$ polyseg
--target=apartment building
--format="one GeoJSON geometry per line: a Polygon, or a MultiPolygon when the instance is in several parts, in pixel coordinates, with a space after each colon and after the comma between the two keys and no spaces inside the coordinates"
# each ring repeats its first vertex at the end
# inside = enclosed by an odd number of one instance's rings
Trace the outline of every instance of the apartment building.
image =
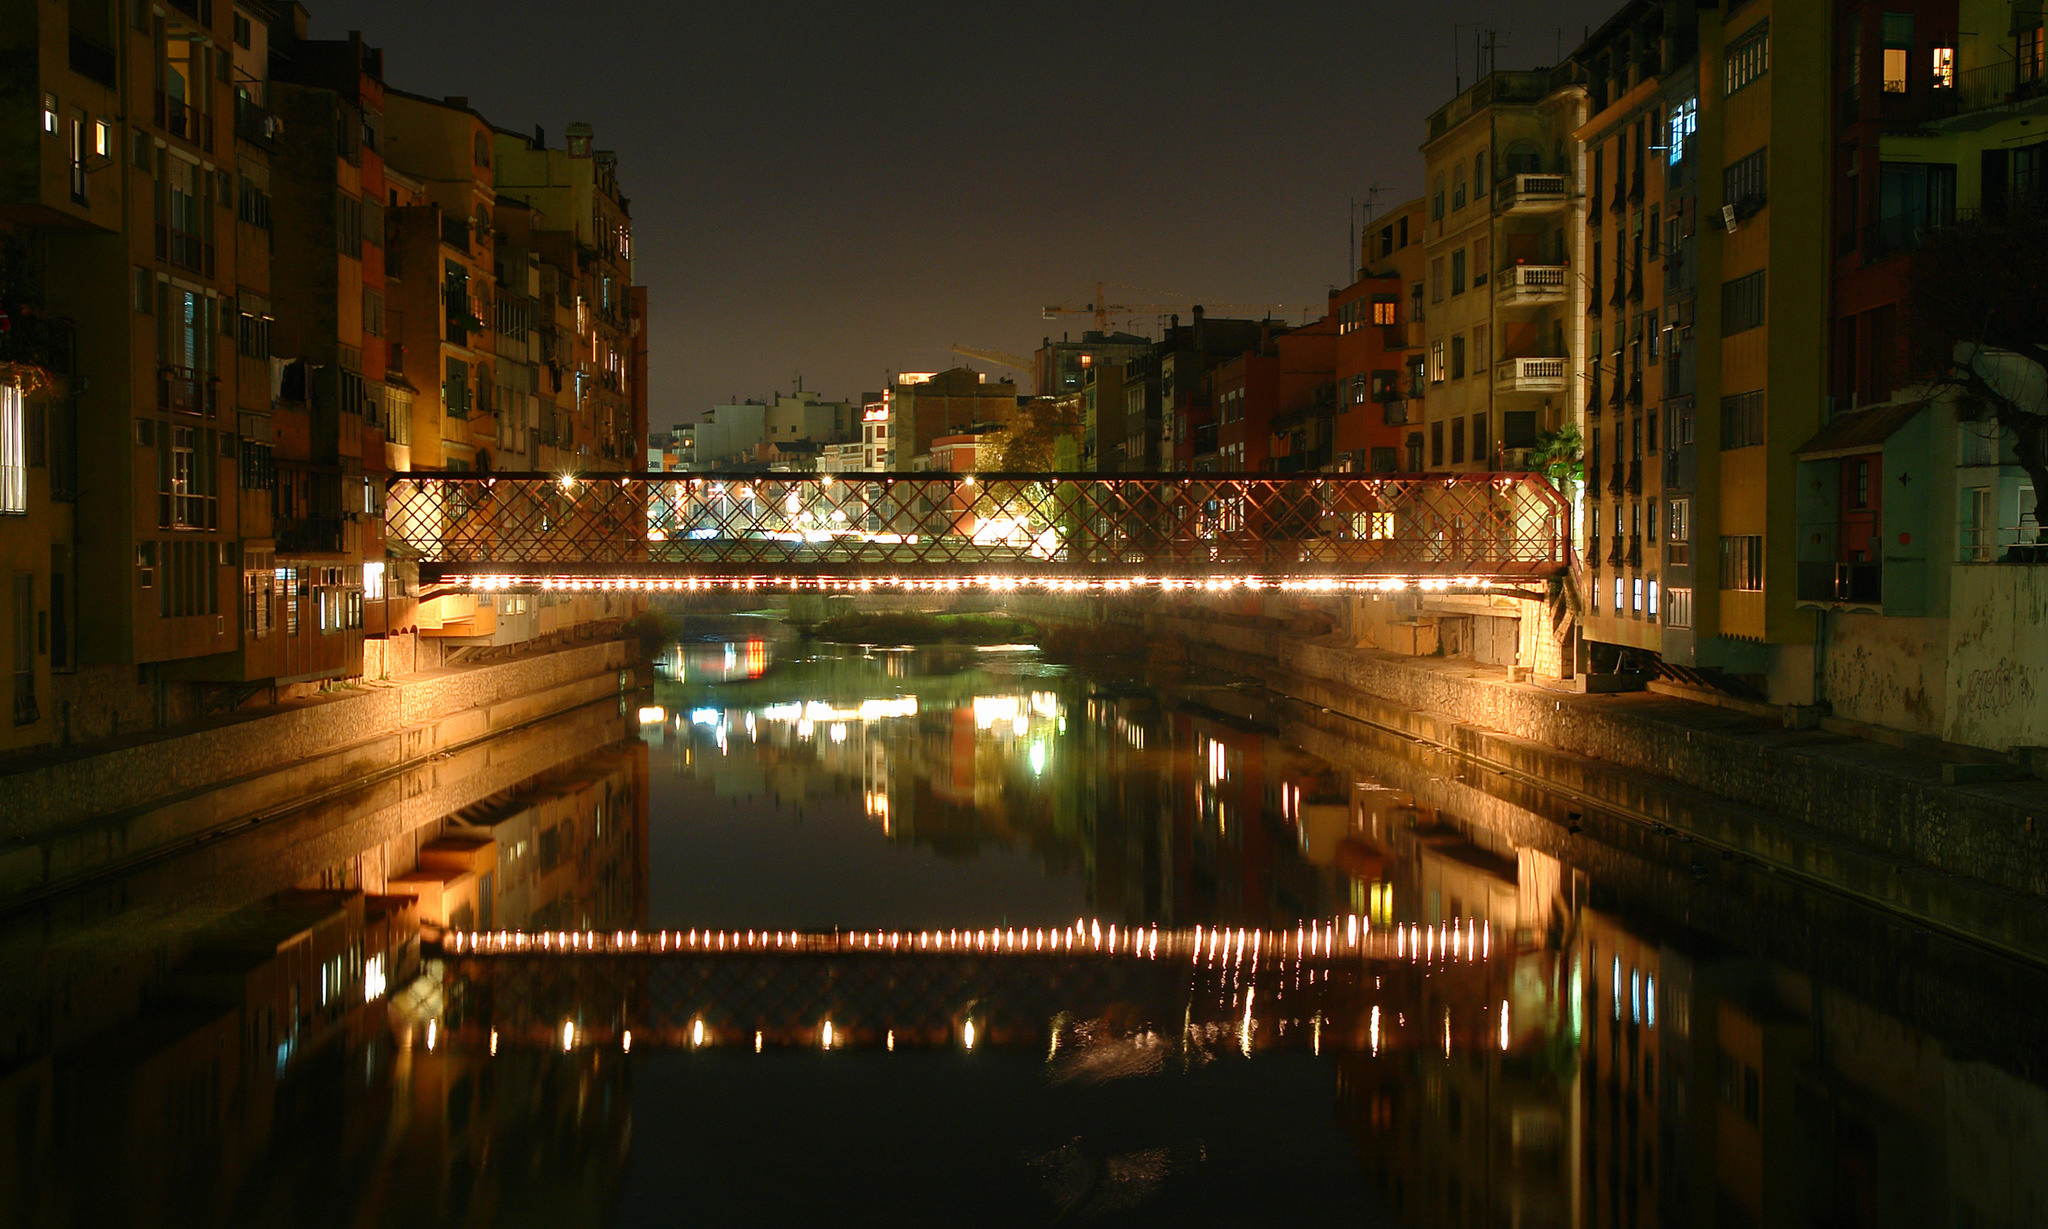
{"type": "Polygon", "coordinates": [[[936,373],[899,374],[884,394],[885,416],[880,422],[888,427],[886,469],[895,472],[908,471],[913,458],[930,452],[936,438],[959,434],[967,427],[1007,424],[1017,411],[1017,392],[1014,380],[994,380],[963,366],[936,373]]]}
{"type": "Polygon", "coordinates": [[[1584,226],[1587,338],[1582,432],[1585,466],[1582,634],[1601,644],[1664,654],[1667,635],[1690,630],[1690,605],[1672,607],[1666,596],[1667,559],[1682,597],[1693,593],[1689,526],[1694,483],[1677,465],[1693,441],[1698,145],[1697,19],[1692,4],[1645,0],[1619,11],[1578,52],[1588,74],[1591,116],[1580,132],[1587,178],[1584,226]]]}
{"type": "Polygon", "coordinates": [[[633,283],[630,202],[620,189],[615,152],[594,148],[594,132],[589,124],[571,123],[565,130],[565,147],[551,149],[538,129],[531,137],[495,132],[493,182],[496,193],[528,205],[539,214],[539,255],[567,274],[567,284],[557,287],[558,303],[573,313],[573,352],[559,360],[578,439],[575,469],[606,471],[632,468],[643,454],[647,432],[646,388],[632,376],[637,363],[644,364],[644,296],[633,283]]]}
{"type": "MultiPolygon", "coordinates": [[[[1337,400],[1331,465],[1352,472],[1395,472],[1404,466],[1412,403],[1420,399],[1422,382],[1412,371],[1423,355],[1424,338],[1417,308],[1424,265],[1424,198],[1417,198],[1396,207],[1367,230],[1361,242],[1358,276],[1348,287],[1330,293],[1330,313],[1338,321],[1333,373],[1337,400]]],[[[1423,447],[1418,433],[1414,449],[1423,447]]]]}
{"type": "Polygon", "coordinates": [[[2041,10],[2008,0],[1843,8],[1835,16],[1831,158],[1833,295],[1824,425],[1794,449],[1798,518],[1798,605],[1819,624],[1818,695],[1836,714],[1988,748],[2039,745],[2048,734],[2048,712],[2018,697],[2038,693],[2048,673],[2034,612],[2048,584],[2038,560],[2035,484],[2021,460],[2018,436],[2001,426],[1983,398],[1966,398],[1941,375],[1959,361],[2033,413],[2048,407],[2039,363],[1988,346],[1979,319],[1955,319],[1958,280],[1987,313],[2026,315],[1998,286],[1998,270],[2048,207],[2048,78],[2043,78],[2041,10]]]}
{"type": "Polygon", "coordinates": [[[1585,120],[1586,93],[1575,62],[1552,69],[1492,72],[1429,117],[1424,151],[1428,214],[1425,235],[1425,469],[1486,471],[1511,467],[1506,451],[1533,448],[1539,433],[1569,421],[1581,378],[1569,356],[1582,352],[1580,281],[1572,276],[1579,207],[1576,131],[1585,120]]]}

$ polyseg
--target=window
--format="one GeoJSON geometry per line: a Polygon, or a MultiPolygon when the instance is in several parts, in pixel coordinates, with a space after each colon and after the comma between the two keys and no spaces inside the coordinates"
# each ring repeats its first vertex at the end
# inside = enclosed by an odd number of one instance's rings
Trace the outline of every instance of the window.
{"type": "Polygon", "coordinates": [[[1720,588],[1724,590],[1755,592],[1763,590],[1763,538],[1759,535],[1724,536],[1720,537],[1720,588]]]}
{"type": "Polygon", "coordinates": [[[1653,363],[1660,360],[1661,332],[1659,328],[1659,319],[1657,311],[1646,313],[1642,320],[1641,331],[1645,341],[1648,360],[1653,363]]]}
{"type": "Polygon", "coordinates": [[[1375,295],[1372,304],[1372,324],[1380,326],[1394,326],[1397,322],[1397,299],[1391,295],[1375,295]]]}
{"type": "Polygon", "coordinates": [[[448,357],[446,361],[443,393],[445,412],[448,417],[467,418],[470,408],[467,365],[461,358],[448,357]]]}
{"type": "Polygon", "coordinates": [[[1953,88],[1955,84],[1955,47],[1935,47],[1931,54],[1931,87],[1935,89],[1946,89],[1953,88]]]}
{"type": "Polygon", "coordinates": [[[2035,13],[2035,24],[2016,31],[2016,66],[2017,80],[2021,82],[2034,82],[2042,79],[2044,63],[2044,27],[2039,20],[2038,7],[2035,13]]]}
{"type": "Polygon", "coordinates": [[[259,165],[244,171],[239,180],[237,199],[237,215],[240,221],[267,231],[271,226],[271,199],[267,191],[267,170],[259,165]],[[266,176],[261,180],[252,177],[251,171],[266,176]]]}
{"type": "Polygon", "coordinates": [[[473,141],[473,162],[478,167],[488,168],[491,164],[491,138],[487,133],[479,131],[474,134],[473,141]]]}
{"type": "Polygon", "coordinates": [[[1453,211],[1461,209],[1465,206],[1467,195],[1467,185],[1464,171],[1461,167],[1457,173],[1454,183],[1451,205],[1453,211]]]}
{"type": "Polygon", "coordinates": [[[1442,421],[1430,424],[1430,466],[1439,468],[1444,462],[1444,437],[1442,421]]]}
{"type": "MultiPolygon", "coordinates": [[[[1647,615],[1652,621],[1656,620],[1659,614],[1659,582],[1655,577],[1647,579],[1647,615]]],[[[1651,1019],[1654,1023],[1654,1012],[1651,1019]]]]}
{"type": "Polygon", "coordinates": [[[1451,294],[1455,295],[1463,293],[1466,285],[1466,250],[1461,248],[1451,253],[1450,260],[1451,294]]]}
{"type": "Polygon", "coordinates": [[[236,324],[236,352],[243,357],[267,360],[270,356],[270,344],[273,319],[269,302],[266,298],[243,291],[238,297],[238,310],[236,324]]]}
{"type": "Polygon", "coordinates": [[[1666,562],[1673,566],[1688,566],[1691,562],[1690,500],[1674,498],[1667,504],[1666,541],[1666,562]]]}
{"type": "Polygon", "coordinates": [[[22,389],[15,383],[0,384],[0,514],[23,514],[27,513],[26,494],[26,419],[22,389]]]}
{"type": "Polygon", "coordinates": [[[1882,89],[1886,94],[1902,94],[1908,91],[1908,77],[1913,39],[1913,13],[1884,12],[1881,21],[1882,38],[1884,47],[1882,89]]]}
{"type": "Polygon", "coordinates": [[[1767,177],[1766,149],[1760,148],[1724,169],[1723,202],[1734,206],[1738,217],[1748,217],[1767,202],[1767,177]]]}
{"type": "Polygon", "coordinates": [[[1472,249],[1471,285],[1477,287],[1486,283],[1490,264],[1490,241],[1484,237],[1474,241],[1472,249]]]}
{"type": "Polygon", "coordinates": [[[1722,336],[1728,336],[1761,326],[1765,318],[1765,271],[1760,271],[1725,282],[1722,288],[1722,336]]]}
{"type": "Polygon", "coordinates": [[[42,129],[47,136],[56,137],[60,135],[61,125],[57,96],[53,93],[45,92],[43,96],[42,117],[42,129]]]}
{"type": "Polygon", "coordinates": [[[1450,453],[1449,460],[1451,464],[1461,464],[1465,458],[1465,423],[1463,417],[1450,419],[1450,453]]]}
{"type": "Polygon", "coordinates": [[[1441,302],[1444,298],[1444,283],[1445,261],[1444,257],[1436,257],[1430,263],[1430,292],[1431,302],[1441,302]]]}
{"type": "MultiPolygon", "coordinates": [[[[1624,612],[1625,579],[1620,576],[1615,576],[1612,582],[1613,605],[1612,612],[1618,615],[1624,612]]],[[[1617,1014],[1619,1008],[1617,999],[1617,1014]]]]}
{"type": "Polygon", "coordinates": [[[1769,68],[1769,33],[1767,23],[1761,23],[1728,47],[1725,56],[1725,95],[1732,96],[1767,73],[1769,68]]]}
{"type": "Polygon", "coordinates": [[[1434,384],[1443,382],[1446,378],[1445,345],[1443,341],[1435,341],[1430,343],[1430,364],[1431,380],[1434,384]]]}
{"type": "Polygon", "coordinates": [[[81,205],[88,204],[87,183],[88,121],[84,111],[74,111],[69,127],[69,172],[71,195],[74,202],[81,205]]]}
{"type": "Polygon", "coordinates": [[[1693,625],[1692,606],[1693,590],[1689,587],[1672,587],[1666,591],[1666,625],[1676,628],[1689,628],[1693,625]]]}
{"type": "Polygon", "coordinates": [[[363,212],[361,198],[343,195],[339,198],[337,216],[337,247],[341,255],[353,258],[360,259],[363,236],[363,212]]]}
{"type": "Polygon", "coordinates": [[[1659,519],[1656,499],[1648,499],[1646,503],[1646,512],[1644,521],[1647,532],[1647,543],[1653,546],[1657,544],[1659,519]]]}
{"type": "Polygon", "coordinates": [[[1489,369],[1489,325],[1476,325],[1472,331],[1472,361],[1471,368],[1475,374],[1484,375],[1489,369]]]}
{"type": "Polygon", "coordinates": [[[1645,579],[1638,577],[1631,581],[1631,613],[1640,616],[1643,612],[1645,585],[1645,579]]]}
{"type": "Polygon", "coordinates": [[[1472,414],[1471,444],[1473,461],[1482,463],[1488,461],[1491,449],[1488,437],[1488,415],[1484,412],[1472,414]]]}
{"type": "Polygon", "coordinates": [[[1724,451],[1764,444],[1765,430],[1764,393],[1761,389],[1722,397],[1720,447],[1724,451]]]}
{"type": "Polygon", "coordinates": [[[1457,335],[1450,340],[1450,377],[1454,379],[1463,378],[1466,373],[1466,338],[1462,335],[1457,335]]]}
{"type": "Polygon", "coordinates": [[[362,325],[365,335],[372,337],[382,337],[384,333],[384,297],[381,291],[365,287],[362,292],[362,325]]]}

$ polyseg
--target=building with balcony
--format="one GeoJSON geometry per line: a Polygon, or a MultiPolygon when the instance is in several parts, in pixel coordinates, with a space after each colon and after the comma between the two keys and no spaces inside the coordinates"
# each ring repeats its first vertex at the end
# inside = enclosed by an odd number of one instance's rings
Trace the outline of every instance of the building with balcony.
{"type": "Polygon", "coordinates": [[[1407,369],[1412,355],[1419,354],[1422,341],[1408,293],[1410,284],[1421,273],[1424,202],[1419,198],[1401,205],[1366,230],[1360,249],[1358,277],[1348,286],[1330,293],[1330,311],[1337,328],[1332,370],[1335,398],[1331,466],[1350,472],[1394,472],[1400,469],[1411,404],[1418,398],[1407,369]]]}
{"type": "Polygon", "coordinates": [[[530,136],[499,132],[494,135],[494,191],[531,207],[539,215],[538,255],[568,277],[558,289],[558,300],[573,311],[574,354],[558,357],[578,442],[590,445],[585,468],[603,471],[630,468],[644,452],[647,433],[646,388],[633,377],[637,364],[645,364],[644,295],[633,281],[633,241],[629,199],[620,190],[616,153],[594,148],[594,132],[588,124],[572,123],[565,130],[565,147],[551,149],[538,129],[530,136]]]}
{"type": "Polygon", "coordinates": [[[1579,374],[1570,355],[1583,353],[1577,266],[1580,169],[1574,135],[1585,119],[1585,90],[1577,63],[1552,69],[1492,72],[1429,117],[1424,152],[1426,182],[1423,393],[1414,431],[1427,439],[1420,469],[1500,470],[1536,443],[1537,434],[1567,423],[1579,374]]]}
{"type": "MultiPolygon", "coordinates": [[[[1650,2],[1627,5],[1581,47],[1593,113],[1580,134],[1588,176],[1585,220],[1587,348],[1580,432],[1585,442],[1582,636],[1599,644],[1663,655],[1669,619],[1685,620],[1685,610],[1671,610],[1664,591],[1666,522],[1687,524],[1693,491],[1677,468],[1678,445],[1690,443],[1697,194],[1697,17],[1692,5],[1650,2]]],[[[1691,556],[1686,546],[1671,551],[1687,578],[1679,587],[1690,594],[1691,556]]]]}

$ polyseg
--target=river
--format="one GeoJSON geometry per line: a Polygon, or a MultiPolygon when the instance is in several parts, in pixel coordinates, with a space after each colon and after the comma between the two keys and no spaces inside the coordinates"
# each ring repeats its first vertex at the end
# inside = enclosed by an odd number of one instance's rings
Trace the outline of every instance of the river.
{"type": "Polygon", "coordinates": [[[457,763],[435,763],[0,918],[0,1040],[0,1203],[6,1224],[787,1224],[2032,1225],[2048,1223],[2041,972],[1658,832],[1412,748],[1233,680],[1068,669],[1027,647],[865,648],[816,645],[765,624],[671,647],[637,713],[609,702],[504,731],[457,763]]]}

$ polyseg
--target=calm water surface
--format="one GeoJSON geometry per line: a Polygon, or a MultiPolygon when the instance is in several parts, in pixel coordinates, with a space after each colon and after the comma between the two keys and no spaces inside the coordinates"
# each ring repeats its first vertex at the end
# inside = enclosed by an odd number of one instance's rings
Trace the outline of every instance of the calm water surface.
{"type": "Polygon", "coordinates": [[[0,1091],[0,1224],[747,1224],[2048,1225],[2048,1096],[2042,1089],[2041,975],[1708,851],[1394,745],[1222,679],[1153,684],[1056,668],[1028,649],[856,649],[799,644],[766,623],[760,636],[685,643],[665,656],[654,695],[521,728],[442,766],[5,920],[7,1062],[0,1091]],[[659,953],[438,956],[417,941],[422,920],[490,931],[662,935],[659,953]],[[834,952],[791,952],[792,932],[834,952]]]}

